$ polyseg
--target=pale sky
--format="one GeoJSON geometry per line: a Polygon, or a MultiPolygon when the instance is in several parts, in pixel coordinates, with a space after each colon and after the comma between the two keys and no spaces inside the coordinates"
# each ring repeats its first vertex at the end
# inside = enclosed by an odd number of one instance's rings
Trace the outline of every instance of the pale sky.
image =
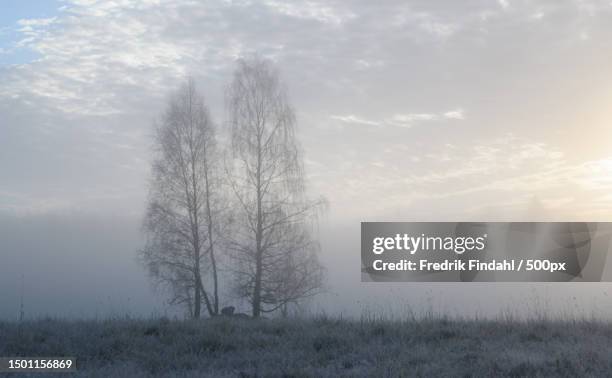
{"type": "MultiPolygon", "coordinates": [[[[153,120],[158,116],[165,97],[185,74],[195,75],[221,131],[225,120],[223,97],[236,58],[256,51],[278,63],[297,112],[312,191],[328,197],[335,215],[361,218],[443,211],[458,217],[496,211],[512,212],[536,195],[552,211],[589,218],[609,216],[611,208],[612,160],[612,47],[612,4],[608,1],[481,1],[356,2],[104,1],[69,0],[26,10],[41,17],[26,17],[22,9],[15,10],[15,19],[4,16],[2,31],[8,36],[1,44],[0,62],[28,60],[0,66],[0,111],[0,211],[45,212],[66,209],[141,212],[144,200],[153,120]]],[[[8,1],[9,16],[19,2],[8,1]]]]}
{"type": "Polygon", "coordinates": [[[311,194],[325,196],[331,204],[327,222],[355,225],[365,220],[612,220],[612,3],[608,1],[291,1],[247,1],[75,0],[27,2],[3,0],[0,30],[0,214],[4,217],[47,217],[78,213],[80,217],[121,216],[139,222],[145,204],[153,122],[158,117],[167,96],[187,74],[194,75],[222,135],[225,129],[224,93],[237,58],[256,52],[277,62],[296,110],[311,194]]]}

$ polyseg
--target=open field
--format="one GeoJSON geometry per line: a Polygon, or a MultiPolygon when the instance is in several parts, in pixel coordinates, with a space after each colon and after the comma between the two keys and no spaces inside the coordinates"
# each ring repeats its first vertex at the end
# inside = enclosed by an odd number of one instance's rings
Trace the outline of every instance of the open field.
{"type": "Polygon", "coordinates": [[[276,376],[280,377],[339,376],[602,376],[612,373],[612,325],[591,321],[564,321],[460,320],[428,319],[405,321],[387,321],[379,320],[357,321],[323,318],[308,320],[261,320],[217,318],[197,321],[141,320],[124,319],[97,321],[38,320],[19,323],[0,322],[0,356],[77,356],[78,376],[97,377],[134,377],[157,376],[195,377],[200,376],[235,377],[276,376]]]}

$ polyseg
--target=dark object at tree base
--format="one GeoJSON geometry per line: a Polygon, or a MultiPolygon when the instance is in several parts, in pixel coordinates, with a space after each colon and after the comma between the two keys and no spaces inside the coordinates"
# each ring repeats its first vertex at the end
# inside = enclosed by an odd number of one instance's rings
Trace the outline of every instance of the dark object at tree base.
{"type": "Polygon", "coordinates": [[[253,318],[249,315],[245,313],[235,313],[235,307],[233,306],[226,306],[221,309],[221,314],[216,316],[223,317],[228,317],[244,319],[251,319],[253,318]]]}
{"type": "Polygon", "coordinates": [[[147,336],[160,336],[160,330],[156,327],[152,327],[154,326],[150,327],[149,327],[144,331],[144,335],[147,336]]]}

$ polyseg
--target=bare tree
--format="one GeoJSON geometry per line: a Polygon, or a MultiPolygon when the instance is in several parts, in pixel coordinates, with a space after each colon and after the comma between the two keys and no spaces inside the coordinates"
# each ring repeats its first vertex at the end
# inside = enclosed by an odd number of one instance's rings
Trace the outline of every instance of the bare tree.
{"type": "Polygon", "coordinates": [[[237,201],[235,221],[230,247],[234,261],[233,269],[236,274],[236,287],[238,294],[250,301],[254,318],[260,316],[262,312],[271,312],[317,293],[322,285],[323,271],[316,254],[318,243],[312,238],[311,227],[316,220],[316,211],[323,202],[308,200],[305,195],[303,171],[299,148],[295,135],[295,117],[275,67],[268,61],[255,57],[247,60],[239,60],[228,95],[228,107],[231,130],[232,163],[227,170],[228,179],[237,201]]]}
{"type": "Polygon", "coordinates": [[[155,136],[156,157],[152,165],[152,178],[144,227],[147,234],[147,241],[141,256],[151,275],[157,283],[169,286],[171,294],[170,303],[184,305],[191,317],[200,318],[202,298],[210,316],[219,312],[217,265],[215,253],[216,217],[218,213],[218,201],[219,175],[216,170],[218,163],[215,138],[215,129],[203,100],[197,91],[193,79],[189,78],[170,99],[155,136]],[[212,270],[213,297],[212,301],[205,289],[204,275],[212,270]]]}

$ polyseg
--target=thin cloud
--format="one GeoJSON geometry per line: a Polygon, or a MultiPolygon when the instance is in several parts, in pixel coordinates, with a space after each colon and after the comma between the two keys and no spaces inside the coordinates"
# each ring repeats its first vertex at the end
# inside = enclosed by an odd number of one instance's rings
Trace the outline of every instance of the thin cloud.
{"type": "Polygon", "coordinates": [[[498,0],[498,3],[503,10],[507,10],[508,9],[510,5],[508,0],[498,0]]]}
{"type": "Polygon", "coordinates": [[[465,119],[464,115],[464,111],[462,109],[459,109],[450,111],[444,113],[444,117],[448,119],[454,119],[461,120],[465,119]]]}
{"type": "Polygon", "coordinates": [[[55,22],[57,20],[56,16],[51,18],[45,18],[25,19],[21,19],[17,21],[18,24],[24,27],[41,26],[47,26],[55,22]]]}
{"type": "Polygon", "coordinates": [[[390,126],[406,128],[412,127],[419,123],[436,121],[453,120],[464,120],[464,113],[462,109],[457,109],[438,114],[434,113],[398,113],[379,121],[357,116],[352,114],[348,115],[333,115],[329,117],[332,119],[344,123],[371,126],[390,126]]]}
{"type": "Polygon", "coordinates": [[[344,123],[355,124],[365,125],[370,126],[381,126],[381,123],[379,122],[374,121],[358,117],[359,116],[351,115],[342,115],[344,116],[336,115],[332,115],[330,118],[334,120],[337,120],[344,123]]]}
{"type": "Polygon", "coordinates": [[[271,0],[268,0],[264,3],[277,12],[287,16],[309,20],[314,20],[323,23],[332,24],[338,26],[351,19],[356,18],[355,14],[349,11],[332,7],[325,3],[309,2],[304,3],[294,2],[283,2],[271,0]]]}

